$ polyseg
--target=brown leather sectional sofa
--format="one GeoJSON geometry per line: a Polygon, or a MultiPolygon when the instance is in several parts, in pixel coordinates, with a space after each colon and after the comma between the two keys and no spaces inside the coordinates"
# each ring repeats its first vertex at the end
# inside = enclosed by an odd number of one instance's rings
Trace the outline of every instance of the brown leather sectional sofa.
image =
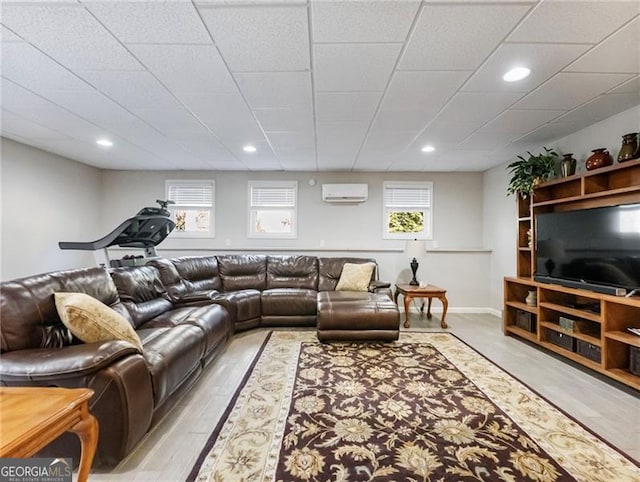
{"type": "MultiPolygon", "coordinates": [[[[127,455],[147,432],[193,384],[206,366],[220,352],[234,332],[262,326],[318,326],[319,339],[397,339],[399,331],[399,314],[391,299],[389,284],[375,282],[375,270],[368,293],[334,292],[344,263],[375,262],[364,258],[318,258],[310,256],[227,255],[154,260],[145,266],[113,269],[87,268],[48,273],[0,283],[1,347],[0,384],[4,386],[40,386],[91,387],[95,392],[89,406],[100,422],[100,435],[94,466],[114,466],[127,455]],[[143,344],[143,354],[126,341],[83,343],[71,337],[58,315],[53,296],[55,292],[82,292],[94,297],[124,316],[134,327],[143,344]]],[[[79,443],[74,435],[65,435],[48,447],[42,455],[73,457],[78,461],[79,443]]]]}

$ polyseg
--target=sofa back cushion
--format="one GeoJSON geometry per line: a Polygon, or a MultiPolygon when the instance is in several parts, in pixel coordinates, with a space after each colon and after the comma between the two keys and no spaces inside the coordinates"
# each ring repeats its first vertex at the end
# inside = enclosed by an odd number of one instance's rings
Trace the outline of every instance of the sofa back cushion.
{"type": "Polygon", "coordinates": [[[266,256],[262,255],[229,255],[217,256],[220,276],[222,283],[222,288],[224,292],[237,291],[248,289],[264,290],[266,286],[266,256]]]}
{"type": "Polygon", "coordinates": [[[222,287],[221,281],[219,276],[218,263],[216,256],[191,256],[171,259],[159,258],[151,261],[147,264],[153,266],[159,271],[160,279],[166,290],[167,294],[172,302],[179,302],[185,297],[196,293],[216,291],[220,291],[222,287]]]}
{"type": "Polygon", "coordinates": [[[54,292],[77,292],[86,293],[112,308],[131,321],[126,309],[122,306],[114,283],[104,268],[94,267],[88,268],[51,272],[0,283],[0,304],[1,322],[0,327],[2,352],[33,348],[63,346],[71,343],[67,328],[61,323],[54,300],[54,292]]]}
{"type": "MultiPolygon", "coordinates": [[[[351,263],[357,264],[366,263],[373,263],[377,265],[375,259],[365,258],[336,257],[332,258],[318,258],[319,268],[319,280],[318,291],[334,291],[340,278],[344,263],[351,263]]],[[[371,281],[375,280],[377,275],[377,269],[374,269],[371,276],[371,281]]]]}
{"type": "Polygon", "coordinates": [[[267,256],[267,270],[266,289],[285,288],[290,288],[316,290],[318,289],[318,261],[316,257],[310,256],[267,256]]]}
{"type": "Polygon", "coordinates": [[[172,304],[160,279],[159,272],[154,266],[145,266],[118,268],[111,270],[111,276],[117,288],[118,295],[129,313],[135,327],[137,328],[151,319],[163,313],[172,309],[172,304]]]}

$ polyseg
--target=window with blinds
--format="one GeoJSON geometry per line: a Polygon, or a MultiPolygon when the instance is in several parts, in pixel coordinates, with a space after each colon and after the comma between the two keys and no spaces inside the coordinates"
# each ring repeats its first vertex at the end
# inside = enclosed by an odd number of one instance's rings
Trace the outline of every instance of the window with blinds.
{"type": "Polygon", "coordinates": [[[249,181],[249,219],[248,236],[252,238],[297,238],[297,181],[249,181]]]}
{"type": "Polygon", "coordinates": [[[213,180],[202,181],[180,180],[167,180],[166,185],[166,198],[174,202],[169,208],[173,220],[177,224],[171,236],[186,237],[214,237],[214,210],[215,184],[213,180]]]}
{"type": "Polygon", "coordinates": [[[383,182],[383,214],[384,218],[383,229],[383,239],[432,239],[432,202],[433,182],[383,182]]]}

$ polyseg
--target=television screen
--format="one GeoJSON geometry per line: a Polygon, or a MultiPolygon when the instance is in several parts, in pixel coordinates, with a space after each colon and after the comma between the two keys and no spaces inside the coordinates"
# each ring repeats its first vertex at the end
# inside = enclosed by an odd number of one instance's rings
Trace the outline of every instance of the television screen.
{"type": "Polygon", "coordinates": [[[631,289],[638,289],[640,285],[640,204],[622,205],[562,212],[544,213],[536,216],[536,276],[581,282],[631,289]]]}

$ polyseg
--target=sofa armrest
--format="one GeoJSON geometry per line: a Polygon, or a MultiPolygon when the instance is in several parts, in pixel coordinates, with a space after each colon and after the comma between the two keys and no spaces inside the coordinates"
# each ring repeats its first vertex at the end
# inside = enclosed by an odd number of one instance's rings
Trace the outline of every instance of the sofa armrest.
{"type": "Polygon", "coordinates": [[[390,288],[392,283],[380,281],[371,281],[368,290],[371,292],[376,292],[376,290],[384,288],[390,288]]]}
{"type": "Polygon", "coordinates": [[[216,290],[196,292],[190,294],[184,295],[178,301],[173,303],[177,306],[192,305],[199,305],[210,304],[214,298],[218,297],[220,293],[216,290]]]}
{"type": "Polygon", "coordinates": [[[92,374],[112,364],[119,359],[140,353],[133,345],[124,341],[108,341],[104,342],[74,345],[58,348],[28,349],[4,353],[0,359],[0,380],[10,383],[40,381],[45,380],[52,381],[76,377],[81,378],[92,374]]]}

